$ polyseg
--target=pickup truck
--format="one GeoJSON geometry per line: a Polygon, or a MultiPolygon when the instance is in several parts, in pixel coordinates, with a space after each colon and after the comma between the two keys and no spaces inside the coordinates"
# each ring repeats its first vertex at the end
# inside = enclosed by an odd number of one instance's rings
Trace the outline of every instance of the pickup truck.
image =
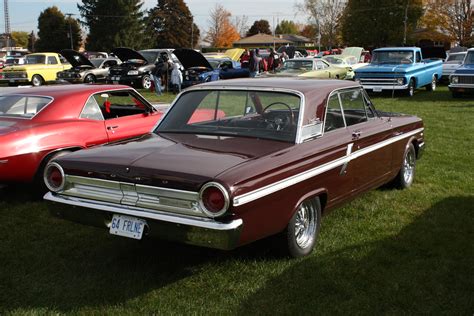
{"type": "Polygon", "coordinates": [[[365,89],[375,92],[381,92],[384,90],[394,91],[399,90],[405,91],[408,96],[413,96],[415,89],[425,86],[428,91],[432,91],[436,89],[437,81],[441,78],[442,72],[442,60],[423,59],[421,49],[417,47],[394,47],[392,48],[382,48],[374,50],[370,64],[364,67],[355,70],[355,80],[360,82],[365,89]]]}
{"type": "Polygon", "coordinates": [[[25,55],[25,64],[21,65],[15,65],[4,68],[0,79],[0,83],[7,83],[10,85],[27,84],[31,84],[34,86],[40,86],[49,81],[55,81],[57,72],[71,68],[71,65],[60,55],[56,53],[36,53],[32,54],[25,55]]]}
{"type": "Polygon", "coordinates": [[[468,50],[463,64],[459,67],[450,75],[449,80],[450,81],[449,88],[454,98],[460,97],[464,93],[470,92],[474,92],[474,48],[468,49],[468,50]]]}

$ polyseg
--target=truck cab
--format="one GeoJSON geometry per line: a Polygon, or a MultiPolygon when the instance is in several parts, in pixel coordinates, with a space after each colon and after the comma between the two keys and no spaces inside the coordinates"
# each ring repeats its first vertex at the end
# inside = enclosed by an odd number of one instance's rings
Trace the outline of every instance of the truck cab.
{"type": "Polygon", "coordinates": [[[449,80],[450,83],[448,87],[451,92],[453,97],[459,97],[463,95],[461,94],[472,92],[474,91],[474,48],[469,48],[464,59],[464,63],[459,67],[450,75],[449,80]]]}

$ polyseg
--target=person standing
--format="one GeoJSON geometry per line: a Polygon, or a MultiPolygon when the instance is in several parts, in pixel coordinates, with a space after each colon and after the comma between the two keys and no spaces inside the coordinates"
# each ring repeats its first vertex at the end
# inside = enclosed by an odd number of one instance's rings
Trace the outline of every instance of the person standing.
{"type": "Polygon", "coordinates": [[[162,94],[162,83],[161,78],[163,73],[164,63],[163,59],[160,54],[157,62],[155,63],[155,67],[152,71],[151,73],[153,77],[153,79],[155,90],[156,95],[161,96],[162,94]]]}
{"type": "Polygon", "coordinates": [[[255,77],[258,75],[259,71],[260,62],[261,60],[259,56],[258,55],[258,49],[254,49],[256,50],[252,50],[250,53],[249,65],[250,77],[255,77]]]}
{"type": "Polygon", "coordinates": [[[248,49],[245,49],[245,50],[240,59],[241,67],[242,68],[249,68],[249,64],[250,54],[248,49]]]}
{"type": "Polygon", "coordinates": [[[179,65],[176,63],[174,63],[172,67],[171,76],[171,83],[173,87],[173,92],[176,94],[181,92],[181,87],[183,80],[183,78],[181,70],[179,69],[179,65]]]}

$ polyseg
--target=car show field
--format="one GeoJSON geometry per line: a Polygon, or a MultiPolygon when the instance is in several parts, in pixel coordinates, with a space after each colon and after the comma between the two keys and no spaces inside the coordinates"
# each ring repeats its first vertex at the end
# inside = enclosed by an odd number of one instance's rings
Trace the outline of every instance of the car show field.
{"type": "MultiPolygon", "coordinates": [[[[0,239],[0,314],[32,315],[64,313],[83,314],[181,314],[346,314],[355,312],[359,314],[471,314],[474,309],[474,243],[474,177],[472,140],[474,133],[473,117],[474,101],[466,96],[455,100],[445,85],[432,92],[417,90],[412,98],[374,94],[371,98],[377,110],[415,115],[424,120],[426,148],[423,158],[418,161],[415,181],[408,190],[396,190],[385,186],[369,192],[323,217],[317,247],[308,257],[290,260],[275,251],[275,242],[271,237],[231,251],[223,251],[155,240],[135,240],[109,235],[102,230],[58,219],[50,215],[44,202],[33,199],[26,185],[0,188],[0,228],[3,233],[0,239]]],[[[171,93],[158,97],[144,91],[144,96],[153,102],[170,102],[175,97],[171,93]]]]}

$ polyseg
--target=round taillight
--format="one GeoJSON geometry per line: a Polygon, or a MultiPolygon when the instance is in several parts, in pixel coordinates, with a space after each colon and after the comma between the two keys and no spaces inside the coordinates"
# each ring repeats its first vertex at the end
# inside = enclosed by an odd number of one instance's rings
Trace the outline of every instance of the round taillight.
{"type": "Polygon", "coordinates": [[[62,190],[64,186],[65,181],[65,177],[64,172],[61,166],[54,162],[49,164],[48,164],[45,169],[44,176],[44,180],[47,188],[52,191],[55,192],[62,190]]]}
{"type": "Polygon", "coordinates": [[[200,195],[200,201],[201,207],[206,215],[210,217],[217,217],[223,215],[227,210],[229,206],[229,196],[227,191],[220,183],[211,182],[206,184],[201,188],[200,195]]]}

